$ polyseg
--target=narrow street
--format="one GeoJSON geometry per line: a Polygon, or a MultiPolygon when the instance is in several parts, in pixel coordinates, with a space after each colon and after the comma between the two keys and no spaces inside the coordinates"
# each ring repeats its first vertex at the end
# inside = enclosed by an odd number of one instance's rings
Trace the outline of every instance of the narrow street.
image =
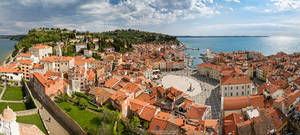
{"type": "Polygon", "coordinates": [[[37,108],[39,108],[39,110],[41,117],[43,121],[46,125],[49,131],[49,134],[52,135],[70,135],[67,130],[65,130],[63,126],[55,120],[49,112],[43,107],[42,106],[40,102],[38,100],[34,99],[37,105],[37,108]],[[49,120],[50,117],[50,122],[49,120]]]}

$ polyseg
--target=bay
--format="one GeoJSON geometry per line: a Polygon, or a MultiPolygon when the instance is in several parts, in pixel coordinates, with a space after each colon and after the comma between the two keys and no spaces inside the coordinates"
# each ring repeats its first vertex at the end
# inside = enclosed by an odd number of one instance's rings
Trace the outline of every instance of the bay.
{"type": "Polygon", "coordinates": [[[193,66],[195,67],[198,64],[202,63],[202,59],[199,59],[200,53],[205,53],[207,48],[210,48],[213,52],[217,53],[222,52],[228,52],[232,53],[234,51],[255,51],[260,52],[266,56],[270,55],[275,54],[278,52],[284,52],[289,54],[292,53],[296,52],[300,52],[300,38],[298,37],[274,36],[275,37],[270,36],[272,37],[208,37],[186,38],[178,38],[178,41],[179,40],[186,45],[191,48],[200,48],[200,50],[185,50],[186,55],[194,56],[194,62],[193,66]]]}
{"type": "Polygon", "coordinates": [[[18,42],[16,41],[10,40],[0,39],[0,60],[1,64],[2,62],[8,54],[12,52],[14,49],[14,45],[18,42]]]}

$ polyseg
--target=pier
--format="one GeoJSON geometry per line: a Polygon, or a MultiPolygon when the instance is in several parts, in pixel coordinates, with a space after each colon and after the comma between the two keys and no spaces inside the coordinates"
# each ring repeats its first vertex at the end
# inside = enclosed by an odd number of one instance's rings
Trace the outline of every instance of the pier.
{"type": "Polygon", "coordinates": [[[186,48],[183,50],[200,50],[200,48],[186,48]]]}
{"type": "Polygon", "coordinates": [[[213,59],[216,54],[212,52],[208,47],[206,50],[206,53],[200,54],[200,55],[199,59],[200,57],[203,61],[204,62],[206,63],[212,61],[210,60],[214,60],[213,59]]]}

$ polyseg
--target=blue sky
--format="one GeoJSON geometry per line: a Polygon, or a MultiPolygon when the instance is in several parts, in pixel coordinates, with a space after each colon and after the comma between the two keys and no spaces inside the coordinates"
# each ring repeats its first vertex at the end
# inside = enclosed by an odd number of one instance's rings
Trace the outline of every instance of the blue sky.
{"type": "Polygon", "coordinates": [[[300,0],[1,0],[0,5],[0,34],[25,34],[30,28],[47,27],[56,27],[74,29],[85,31],[98,32],[119,29],[126,29],[130,28],[163,33],[174,35],[257,35],[300,36],[300,0]]]}

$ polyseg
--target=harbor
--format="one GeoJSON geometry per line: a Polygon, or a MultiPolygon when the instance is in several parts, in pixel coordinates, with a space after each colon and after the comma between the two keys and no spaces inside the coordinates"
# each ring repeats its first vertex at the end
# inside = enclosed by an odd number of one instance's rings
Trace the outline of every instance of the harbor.
{"type": "Polygon", "coordinates": [[[191,50],[195,51],[196,49],[198,56],[192,56],[190,53],[186,52],[185,60],[186,64],[186,67],[194,69],[196,68],[196,65],[201,63],[204,62],[206,63],[212,61],[210,60],[214,60],[213,59],[216,54],[213,52],[212,52],[210,48],[207,48],[205,52],[203,53],[202,54],[200,50],[204,50],[205,49],[195,48],[190,48],[185,50],[191,50]],[[195,63],[194,61],[196,60],[200,60],[200,62],[195,63]]]}

